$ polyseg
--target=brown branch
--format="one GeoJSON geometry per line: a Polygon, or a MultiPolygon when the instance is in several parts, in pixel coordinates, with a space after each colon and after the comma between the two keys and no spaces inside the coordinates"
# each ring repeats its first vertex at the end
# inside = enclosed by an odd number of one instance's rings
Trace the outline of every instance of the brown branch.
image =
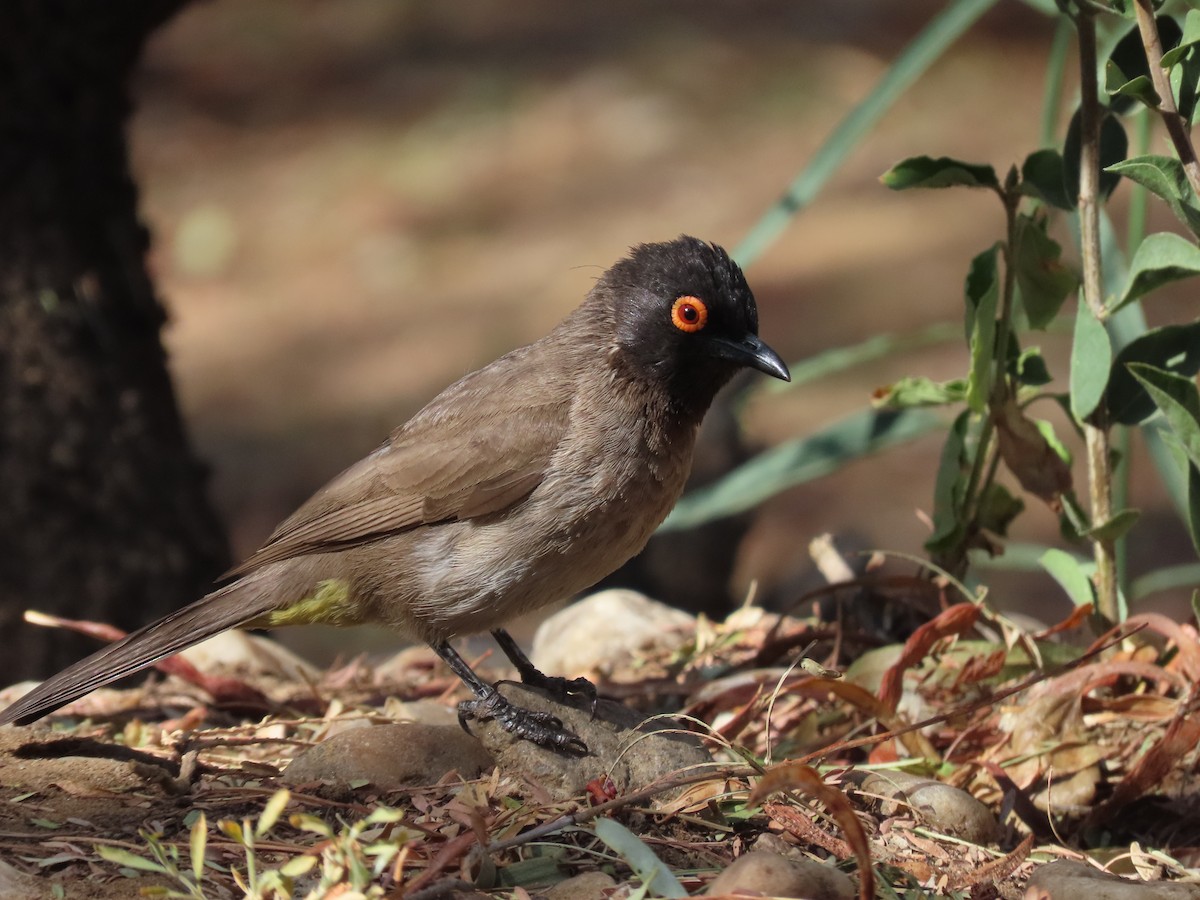
{"type": "Polygon", "coordinates": [[[1159,34],[1155,21],[1151,0],[1136,0],[1135,9],[1138,25],[1147,59],[1150,76],[1154,87],[1160,99],[1158,110],[1194,193],[1200,198],[1200,166],[1189,133],[1188,124],[1179,112],[1175,102],[1168,75],[1162,64],[1163,51],[1159,34]]]}
{"type": "MultiPolygon", "coordinates": [[[[1094,16],[1084,10],[1076,19],[1079,41],[1080,89],[1080,176],[1078,202],[1080,218],[1080,238],[1083,267],[1083,294],[1086,307],[1079,310],[1076,315],[1093,315],[1103,325],[1108,314],[1104,304],[1101,257],[1100,212],[1100,107],[1098,96],[1096,33],[1094,16]]],[[[1108,423],[1102,406],[1083,425],[1087,455],[1092,525],[1108,522],[1112,515],[1112,487],[1113,477],[1108,423]]],[[[1093,549],[1096,566],[1095,581],[1098,613],[1110,624],[1119,620],[1115,541],[1105,538],[1093,538],[1093,549]]]]}

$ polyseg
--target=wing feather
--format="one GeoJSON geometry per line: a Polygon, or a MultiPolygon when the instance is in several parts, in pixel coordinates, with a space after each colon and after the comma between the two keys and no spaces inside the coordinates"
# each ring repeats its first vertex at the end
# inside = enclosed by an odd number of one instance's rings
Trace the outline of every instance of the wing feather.
{"type": "Polygon", "coordinates": [[[278,527],[261,549],[224,577],[239,577],[273,561],[354,545],[421,526],[457,519],[471,519],[504,512],[526,499],[542,481],[568,426],[570,391],[540,382],[551,390],[539,393],[542,402],[530,404],[527,386],[538,381],[528,370],[537,363],[536,344],[508,355],[452,385],[397,431],[383,446],[333,479],[278,527]]]}

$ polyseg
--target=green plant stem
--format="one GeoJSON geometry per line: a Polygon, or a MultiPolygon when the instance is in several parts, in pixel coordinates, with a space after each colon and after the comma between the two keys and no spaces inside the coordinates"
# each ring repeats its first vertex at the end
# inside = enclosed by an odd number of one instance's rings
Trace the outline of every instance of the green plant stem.
{"type": "Polygon", "coordinates": [[[813,199],[828,180],[840,167],[863,136],[868,133],[897,100],[983,13],[996,4],[998,0],[956,0],[931,20],[925,28],[901,53],[870,94],[845,117],[779,199],[764,213],[734,250],[733,256],[743,266],[749,266],[777,239],[792,218],[813,199]]]}
{"type": "MultiPolygon", "coordinates": [[[[1075,19],[1079,39],[1081,114],[1079,209],[1084,303],[1077,315],[1094,315],[1102,324],[1107,317],[1103,301],[1099,179],[1099,132],[1100,128],[1095,21],[1092,12],[1083,9],[1075,19]]],[[[1096,525],[1108,521],[1112,514],[1112,474],[1109,432],[1102,405],[1083,426],[1088,465],[1092,523],[1096,525]]],[[[1096,566],[1095,582],[1098,614],[1110,622],[1118,621],[1119,613],[1114,542],[1109,539],[1093,539],[1093,549],[1096,566]]]]}
{"type": "Polygon", "coordinates": [[[1158,110],[1194,193],[1200,197],[1200,165],[1190,138],[1187,124],[1178,111],[1167,74],[1162,65],[1162,46],[1154,16],[1152,0],[1135,0],[1135,11],[1153,85],[1160,98],[1158,110]]]}

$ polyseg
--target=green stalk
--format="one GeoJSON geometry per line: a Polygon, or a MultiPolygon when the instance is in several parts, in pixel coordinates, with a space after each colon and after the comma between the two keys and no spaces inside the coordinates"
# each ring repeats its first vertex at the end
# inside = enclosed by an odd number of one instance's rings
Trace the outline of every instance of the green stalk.
{"type": "Polygon", "coordinates": [[[985,12],[996,4],[997,0],[957,0],[931,20],[925,28],[901,53],[869,95],[845,117],[803,170],[796,177],[781,198],[767,210],[736,248],[732,256],[744,267],[754,262],[780,235],[795,214],[808,205],[847,158],[858,143],[875,125],[905,91],[985,12]]]}

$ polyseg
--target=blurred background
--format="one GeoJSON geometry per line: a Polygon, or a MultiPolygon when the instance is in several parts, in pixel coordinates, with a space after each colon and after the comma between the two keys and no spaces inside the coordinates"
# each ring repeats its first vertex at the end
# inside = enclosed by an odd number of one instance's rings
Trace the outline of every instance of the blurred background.
{"type": "MultiPolygon", "coordinates": [[[[255,0],[191,4],[153,38],[136,81],[131,141],[144,218],[155,235],[151,270],[172,317],[166,336],[175,384],[196,449],[211,467],[213,499],[230,530],[235,558],[249,553],[287,513],[455,378],[550,329],[631,244],[690,233],[733,247],[941,4],[842,0],[806,2],[564,4],[545,0],[460,4],[347,0],[255,0]]],[[[1001,173],[1037,147],[1045,58],[1054,23],[1022,4],[1009,2],[990,13],[906,95],[858,148],[821,195],[746,272],[759,301],[762,336],[790,361],[870,336],[960,319],[966,262],[1002,235],[1003,213],[992,195],[962,191],[888,192],[876,179],[897,160],[924,153],[992,163],[1001,173]]],[[[934,435],[775,498],[756,515],[729,579],[730,596],[741,597],[750,583],[787,592],[810,569],[806,544],[827,530],[852,545],[921,553],[942,435],[934,435]]],[[[748,443],[759,448],[816,428],[866,404],[873,389],[909,374],[954,378],[966,369],[961,343],[889,359],[791,391],[753,397],[744,420],[748,443]]],[[[1145,463],[1134,497],[1162,526],[1134,529],[1134,567],[1190,560],[1191,547],[1145,463]]],[[[1045,576],[1005,581],[991,596],[1001,606],[1036,606],[1048,620],[1069,605],[1045,576]]],[[[1014,536],[1053,543],[1058,521],[1032,500],[1014,536]]],[[[1046,337],[1052,369],[1065,377],[1066,335],[1046,337]]],[[[1165,302],[1148,311],[1160,319],[1173,308],[1165,302]]]]}

